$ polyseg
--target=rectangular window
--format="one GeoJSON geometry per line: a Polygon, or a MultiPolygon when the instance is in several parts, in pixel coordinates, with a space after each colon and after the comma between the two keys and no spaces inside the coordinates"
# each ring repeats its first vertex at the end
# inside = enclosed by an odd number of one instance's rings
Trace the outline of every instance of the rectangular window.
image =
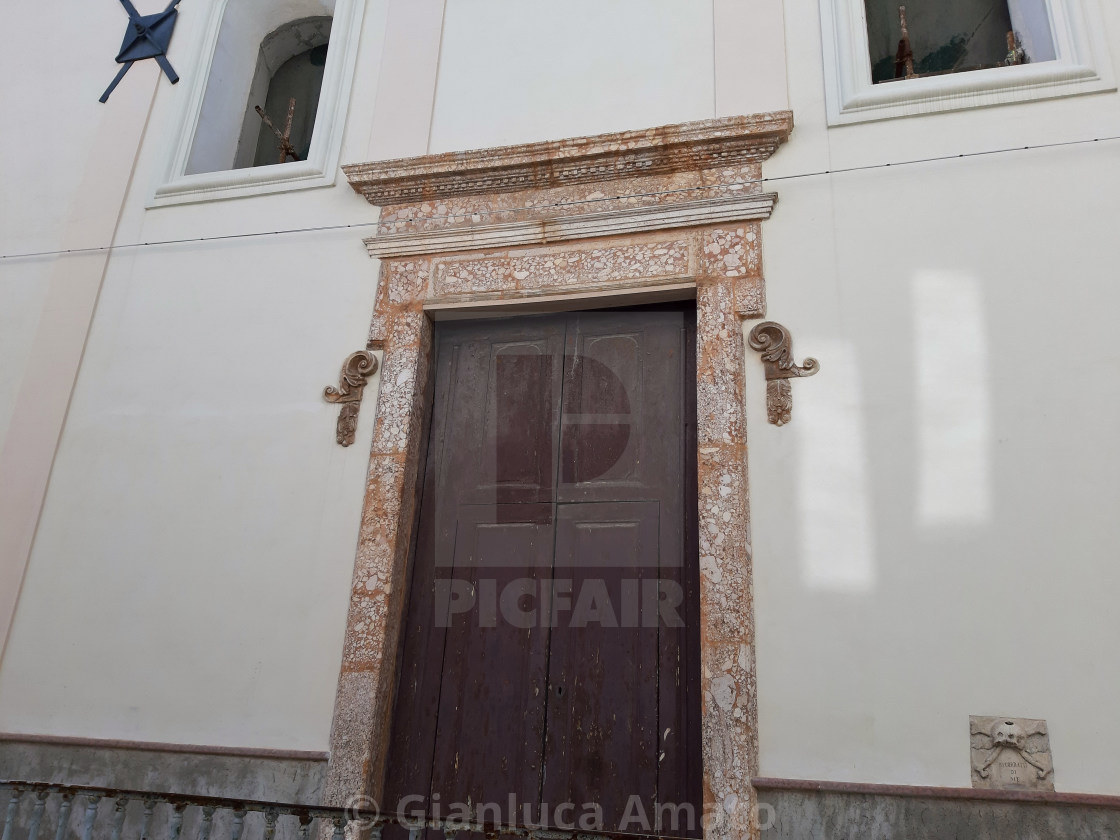
{"type": "Polygon", "coordinates": [[[849,0],[820,0],[830,125],[1114,89],[1104,38],[1104,25],[1097,0],[849,0]]]}
{"type": "Polygon", "coordinates": [[[335,182],[366,0],[214,0],[202,13],[200,38],[183,75],[186,90],[177,93],[179,114],[161,173],[147,206],[154,207],[329,186],[335,182]],[[256,111],[258,105],[269,119],[270,128],[256,111]]]}
{"type": "Polygon", "coordinates": [[[909,0],[902,6],[895,0],[865,0],[872,79],[875,84],[902,79],[931,76],[1055,60],[1055,54],[1046,0],[909,0]]]}

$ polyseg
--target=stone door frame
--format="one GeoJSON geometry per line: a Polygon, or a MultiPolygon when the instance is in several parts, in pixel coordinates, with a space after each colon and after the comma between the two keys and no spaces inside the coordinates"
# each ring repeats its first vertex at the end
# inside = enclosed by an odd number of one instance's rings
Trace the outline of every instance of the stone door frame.
{"type": "Polygon", "coordinates": [[[751,778],[757,773],[758,738],[744,400],[744,320],[765,316],[760,222],[770,216],[777,196],[762,191],[761,164],[788,138],[793,122],[788,111],[567,140],[343,167],[354,189],[382,209],[377,233],[364,241],[370,254],[382,261],[368,347],[383,351],[381,381],[333,724],[324,802],[342,806],[359,794],[378,799],[384,773],[422,459],[431,404],[432,318],[460,315],[480,317],[497,312],[580,309],[695,296],[697,303],[697,419],[700,555],[702,727],[705,836],[737,839],[757,834],[751,778]]]}

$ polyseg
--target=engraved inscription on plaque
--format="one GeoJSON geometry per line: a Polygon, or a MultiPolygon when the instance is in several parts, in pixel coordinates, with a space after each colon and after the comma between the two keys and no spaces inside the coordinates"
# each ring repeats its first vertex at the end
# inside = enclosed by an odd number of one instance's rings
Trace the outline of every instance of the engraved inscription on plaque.
{"type": "Polygon", "coordinates": [[[973,788],[1020,790],[1054,790],[1054,774],[1047,726],[1044,720],[1003,717],[970,716],[970,733],[972,784],[973,788]]]}

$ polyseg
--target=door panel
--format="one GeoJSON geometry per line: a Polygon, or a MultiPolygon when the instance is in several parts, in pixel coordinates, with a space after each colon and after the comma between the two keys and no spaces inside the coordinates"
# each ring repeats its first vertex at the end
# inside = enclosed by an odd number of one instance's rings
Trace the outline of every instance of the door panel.
{"type": "MultiPolygon", "coordinates": [[[[437,330],[433,414],[418,521],[384,796],[391,807],[407,796],[431,796],[434,767],[442,768],[437,782],[452,791],[466,790],[489,775],[513,793],[523,773],[539,775],[541,733],[534,753],[505,758],[506,771],[490,771],[495,758],[490,749],[459,750],[454,721],[471,716],[473,731],[489,730],[490,702],[503,697],[514,704],[515,690],[508,682],[493,684],[478,676],[486,672],[454,667],[464,656],[489,663],[498,651],[515,644],[505,623],[473,628],[479,638],[472,644],[466,631],[478,611],[448,616],[451,587],[477,587],[480,562],[504,562],[504,568],[486,570],[485,578],[495,582],[548,574],[551,564],[554,485],[562,380],[564,321],[556,318],[504,323],[499,330],[470,322],[437,330]],[[468,689],[464,683],[473,672],[478,685],[468,689]],[[486,529],[486,525],[510,524],[509,529],[486,529]],[[442,689],[449,673],[446,699],[442,689]],[[501,550],[503,543],[518,550],[501,550]]],[[[532,683],[532,667],[542,668],[531,653],[519,661],[520,679],[532,683]]],[[[530,729],[543,727],[543,689],[539,689],[538,712],[527,711],[530,729]]],[[[534,651],[546,643],[538,633],[527,638],[534,651]]],[[[539,779],[533,779],[526,789],[539,790],[539,779]]],[[[498,704],[508,719],[510,704],[498,704]]],[[[514,747],[497,739],[503,750],[514,747]]]]}
{"type": "Polygon", "coordinates": [[[658,503],[598,503],[559,505],[556,538],[555,581],[570,580],[571,612],[552,637],[549,664],[549,697],[543,792],[544,802],[598,802],[603,809],[604,825],[617,827],[632,793],[652,807],[657,788],[657,701],[658,634],[656,616],[641,616],[642,599],[658,582],[658,503]]]}
{"type": "Polygon", "coordinates": [[[617,311],[437,325],[434,403],[402,649],[383,805],[393,808],[404,795],[439,796],[444,815],[452,803],[497,804],[503,821],[524,822],[523,805],[538,819],[540,803],[595,803],[602,809],[604,830],[616,829],[634,794],[651,817],[661,802],[700,804],[698,656],[695,508],[694,311],[661,307],[656,311],[617,311]],[[512,794],[518,812],[506,807],[512,794]]]}
{"type": "Polygon", "coordinates": [[[621,313],[582,313],[573,317],[567,331],[561,439],[561,473],[557,491],[558,502],[663,499],[667,493],[679,495],[680,455],[682,412],[682,383],[680,379],[683,317],[681,312],[621,313]]]}
{"type": "Polygon", "coordinates": [[[547,502],[553,501],[562,381],[564,321],[549,317],[526,325],[514,321],[499,331],[457,326],[441,332],[438,352],[455,352],[457,360],[450,399],[453,446],[446,457],[449,473],[438,480],[441,498],[476,504],[547,502]]]}
{"type": "Polygon", "coordinates": [[[437,591],[449,584],[459,590],[446,600],[446,642],[434,756],[432,789],[446,802],[506,802],[512,792],[520,803],[537,801],[545,725],[543,700],[547,683],[548,636],[539,614],[540,584],[550,576],[554,540],[553,507],[548,504],[515,505],[473,505],[460,507],[452,568],[447,579],[437,579],[437,591]]]}

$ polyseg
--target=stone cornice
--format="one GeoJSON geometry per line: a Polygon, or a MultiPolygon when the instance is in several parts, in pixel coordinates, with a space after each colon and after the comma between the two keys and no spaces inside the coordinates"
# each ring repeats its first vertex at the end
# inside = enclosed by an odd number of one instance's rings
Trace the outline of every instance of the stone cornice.
{"type": "Polygon", "coordinates": [[[765,160],[788,138],[793,126],[792,112],[785,111],[677,124],[663,127],[554,141],[343,166],[352,188],[377,207],[412,201],[558,187],[647,175],[658,175],[701,170],[765,160]]]}
{"type": "Polygon", "coordinates": [[[737,221],[769,219],[777,197],[776,193],[761,193],[699,200],[669,205],[656,205],[563,217],[395,234],[379,234],[363,240],[371,257],[388,258],[545,244],[569,240],[619,235],[737,221]]]}

